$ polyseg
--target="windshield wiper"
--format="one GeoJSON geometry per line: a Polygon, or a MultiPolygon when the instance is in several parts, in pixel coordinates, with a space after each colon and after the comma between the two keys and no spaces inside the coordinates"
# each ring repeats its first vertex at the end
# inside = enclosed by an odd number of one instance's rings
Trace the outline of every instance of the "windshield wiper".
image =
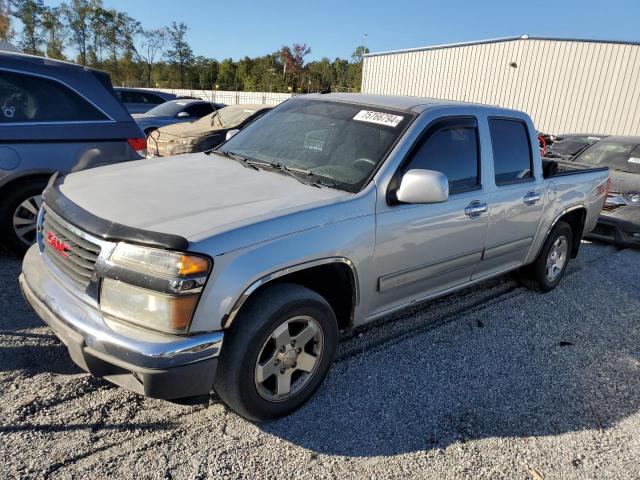
{"type": "Polygon", "coordinates": [[[269,162],[261,165],[277,170],[284,173],[294,178],[300,182],[306,185],[317,186],[314,182],[309,181],[301,176],[310,176],[314,174],[310,170],[300,169],[292,167],[288,167],[280,163],[276,162],[269,162]]]}
{"type": "Polygon", "coordinates": [[[219,150],[212,150],[212,152],[225,157],[236,161],[246,167],[256,170],[260,170],[256,164],[252,161],[247,158],[237,154],[229,151],[219,150]]]}

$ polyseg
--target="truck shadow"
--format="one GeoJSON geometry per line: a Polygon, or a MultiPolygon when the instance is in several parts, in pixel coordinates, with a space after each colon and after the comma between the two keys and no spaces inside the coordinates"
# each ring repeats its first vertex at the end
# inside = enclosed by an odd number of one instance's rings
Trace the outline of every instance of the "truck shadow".
{"type": "MultiPolygon", "coordinates": [[[[595,435],[640,411],[640,321],[640,289],[636,286],[640,272],[640,251],[616,256],[617,267],[601,273],[597,267],[601,262],[577,268],[555,292],[540,296],[519,288],[486,305],[481,305],[434,329],[424,329],[398,342],[391,341],[347,358],[336,364],[318,394],[310,403],[289,417],[259,426],[266,432],[318,453],[347,456],[377,456],[436,449],[480,439],[547,436],[589,430],[595,435]]],[[[375,331],[365,333],[375,338],[375,331]]]]}

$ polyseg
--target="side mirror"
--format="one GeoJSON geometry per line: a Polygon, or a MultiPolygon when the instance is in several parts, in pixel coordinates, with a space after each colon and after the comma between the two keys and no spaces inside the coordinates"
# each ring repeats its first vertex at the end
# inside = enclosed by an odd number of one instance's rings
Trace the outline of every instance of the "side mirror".
{"type": "Polygon", "coordinates": [[[190,117],[190,114],[188,112],[184,111],[177,113],[177,118],[186,118],[190,117]]]}
{"type": "Polygon", "coordinates": [[[403,176],[396,194],[398,201],[411,204],[420,204],[441,203],[448,200],[449,192],[449,183],[446,175],[437,171],[421,169],[413,169],[406,172],[403,176]]]}
{"type": "Polygon", "coordinates": [[[238,129],[231,129],[233,130],[229,130],[226,134],[226,136],[225,140],[229,140],[230,139],[237,134],[240,130],[238,129]]]}

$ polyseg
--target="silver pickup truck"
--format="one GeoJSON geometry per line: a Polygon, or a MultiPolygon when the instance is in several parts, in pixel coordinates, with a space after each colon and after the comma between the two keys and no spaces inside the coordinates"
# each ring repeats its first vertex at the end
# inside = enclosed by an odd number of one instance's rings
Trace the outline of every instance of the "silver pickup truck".
{"type": "Polygon", "coordinates": [[[350,94],[317,94],[289,99],[224,143],[217,151],[106,167],[52,179],[44,193],[44,204],[38,216],[38,242],[27,252],[20,281],[25,298],[66,345],[74,362],[87,371],[146,396],[169,399],[209,395],[212,389],[235,411],[252,420],[278,418],[303,404],[320,385],[333,361],[339,331],[362,325],[406,307],[517,269],[525,285],[546,292],[557,286],[571,258],[577,255],[582,235],[593,227],[604,202],[609,182],[607,169],[563,171],[540,160],[534,126],[527,114],[501,108],[420,98],[350,94]]]}

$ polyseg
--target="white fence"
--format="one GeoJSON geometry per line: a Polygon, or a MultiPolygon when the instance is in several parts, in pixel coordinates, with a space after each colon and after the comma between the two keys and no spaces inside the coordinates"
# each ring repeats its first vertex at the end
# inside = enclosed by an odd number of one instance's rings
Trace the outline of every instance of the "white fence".
{"type": "Polygon", "coordinates": [[[257,92],[233,91],[209,90],[181,89],[161,89],[155,88],[153,89],[148,89],[181,95],[192,96],[207,100],[214,102],[223,103],[228,105],[243,104],[265,104],[276,105],[293,96],[289,93],[257,92]]]}

